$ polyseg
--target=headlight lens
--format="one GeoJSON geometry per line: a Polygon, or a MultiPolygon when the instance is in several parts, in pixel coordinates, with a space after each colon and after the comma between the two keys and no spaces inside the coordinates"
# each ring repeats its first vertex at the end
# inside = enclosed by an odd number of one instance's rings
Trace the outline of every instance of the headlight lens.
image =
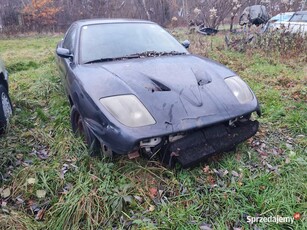
{"type": "Polygon", "coordinates": [[[156,123],[154,119],[145,107],[139,100],[136,96],[132,95],[119,95],[121,96],[116,96],[104,98],[100,99],[100,101],[107,110],[120,122],[125,125],[129,127],[139,127],[144,126],[151,125],[156,123]]]}
{"type": "Polygon", "coordinates": [[[244,104],[253,100],[253,95],[251,92],[251,91],[247,85],[240,77],[236,76],[232,77],[230,77],[225,79],[225,81],[228,86],[241,104],[244,104]]]}

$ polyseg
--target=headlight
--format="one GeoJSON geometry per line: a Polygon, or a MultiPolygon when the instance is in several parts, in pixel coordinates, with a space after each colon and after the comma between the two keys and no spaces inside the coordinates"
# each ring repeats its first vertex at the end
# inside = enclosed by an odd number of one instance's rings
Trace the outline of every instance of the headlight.
{"type": "Polygon", "coordinates": [[[121,95],[119,96],[108,97],[100,99],[100,101],[105,108],[120,122],[125,125],[131,127],[139,127],[144,126],[151,125],[156,123],[154,119],[145,107],[139,100],[136,96],[132,95],[121,95]]]}
{"type": "Polygon", "coordinates": [[[225,81],[228,86],[231,90],[234,95],[242,105],[253,100],[253,95],[251,92],[251,91],[245,82],[239,77],[237,76],[233,76],[235,77],[230,77],[225,79],[225,81]]]}

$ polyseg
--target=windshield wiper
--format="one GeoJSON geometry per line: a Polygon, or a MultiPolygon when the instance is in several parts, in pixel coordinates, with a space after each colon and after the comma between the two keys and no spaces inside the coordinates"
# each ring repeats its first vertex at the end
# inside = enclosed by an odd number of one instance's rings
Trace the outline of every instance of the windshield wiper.
{"type": "Polygon", "coordinates": [[[181,55],[185,55],[188,53],[184,52],[172,51],[168,52],[164,52],[150,51],[147,51],[143,52],[130,55],[128,56],[133,56],[137,55],[140,58],[147,57],[151,57],[166,56],[181,55]]]}
{"type": "Polygon", "coordinates": [[[121,57],[107,58],[103,58],[97,59],[83,63],[85,64],[89,64],[96,63],[105,62],[114,61],[128,59],[138,58],[141,57],[137,54],[131,54],[133,55],[129,55],[121,57]]]}
{"type": "Polygon", "coordinates": [[[145,52],[132,54],[121,57],[107,58],[102,58],[86,62],[83,64],[88,64],[104,62],[114,61],[121,60],[138,58],[151,57],[166,56],[181,55],[185,55],[188,53],[175,51],[166,52],[148,51],[145,52]]]}
{"type": "Polygon", "coordinates": [[[99,58],[101,59],[97,59],[86,62],[83,64],[89,64],[98,63],[102,62],[113,61],[113,58],[99,58]]]}

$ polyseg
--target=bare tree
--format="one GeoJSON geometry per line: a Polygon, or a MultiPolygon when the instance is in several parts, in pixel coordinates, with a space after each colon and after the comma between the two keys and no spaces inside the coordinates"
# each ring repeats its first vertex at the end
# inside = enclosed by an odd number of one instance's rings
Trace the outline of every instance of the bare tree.
{"type": "MultiPolygon", "coordinates": [[[[192,19],[204,24],[209,27],[216,28],[226,19],[233,25],[238,14],[248,5],[261,4],[265,4],[269,12],[273,15],[282,12],[299,10],[305,4],[306,0],[77,0],[52,0],[53,6],[62,10],[56,13],[49,24],[44,26],[48,30],[53,30],[54,26],[57,30],[64,31],[74,21],[86,18],[135,18],[151,20],[163,25],[167,25],[171,23],[172,19],[187,23],[192,19]]],[[[25,21],[22,11],[32,0],[1,0],[0,9],[0,23],[4,31],[14,28],[22,32],[26,29],[32,29],[24,26],[25,21]]]]}

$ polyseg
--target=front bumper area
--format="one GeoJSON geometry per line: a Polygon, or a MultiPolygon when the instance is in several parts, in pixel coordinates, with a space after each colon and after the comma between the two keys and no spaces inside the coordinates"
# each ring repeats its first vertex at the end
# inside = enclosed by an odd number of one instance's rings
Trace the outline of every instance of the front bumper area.
{"type": "Polygon", "coordinates": [[[191,167],[199,163],[211,155],[215,153],[219,153],[232,150],[240,143],[251,137],[256,134],[259,127],[259,122],[257,121],[245,120],[247,121],[242,121],[236,122],[235,126],[229,126],[225,124],[219,124],[199,130],[200,131],[193,132],[174,142],[169,144],[167,149],[164,153],[162,161],[170,166],[177,162],[181,164],[183,168],[191,167]]]}

